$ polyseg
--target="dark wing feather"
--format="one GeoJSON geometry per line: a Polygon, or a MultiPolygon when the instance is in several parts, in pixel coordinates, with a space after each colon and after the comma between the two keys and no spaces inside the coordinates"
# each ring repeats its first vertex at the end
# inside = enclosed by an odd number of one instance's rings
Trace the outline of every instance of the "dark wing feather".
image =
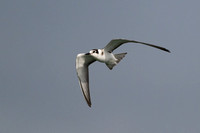
{"type": "Polygon", "coordinates": [[[167,49],[162,47],[147,43],[137,41],[133,40],[119,39],[114,39],[110,41],[104,48],[104,50],[109,51],[107,52],[112,52],[117,48],[123,44],[126,43],[137,43],[142,44],[156,48],[157,48],[164,51],[169,52],[171,52],[167,49]]]}

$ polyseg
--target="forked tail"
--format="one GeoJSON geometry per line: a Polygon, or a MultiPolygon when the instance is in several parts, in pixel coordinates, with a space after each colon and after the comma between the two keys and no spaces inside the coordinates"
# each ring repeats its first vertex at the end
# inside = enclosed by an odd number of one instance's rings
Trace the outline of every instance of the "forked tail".
{"type": "Polygon", "coordinates": [[[114,66],[118,63],[124,58],[127,53],[121,53],[119,54],[114,54],[115,58],[117,59],[116,63],[110,64],[106,64],[109,69],[112,70],[114,66]]]}

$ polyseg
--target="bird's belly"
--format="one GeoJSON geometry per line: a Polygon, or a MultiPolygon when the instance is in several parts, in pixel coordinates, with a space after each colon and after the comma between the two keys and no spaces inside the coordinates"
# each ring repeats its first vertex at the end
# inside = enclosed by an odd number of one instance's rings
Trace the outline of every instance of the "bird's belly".
{"type": "Polygon", "coordinates": [[[105,63],[106,62],[105,58],[97,58],[96,60],[100,62],[105,63]]]}
{"type": "Polygon", "coordinates": [[[115,63],[116,61],[115,57],[111,55],[112,56],[107,56],[105,59],[104,63],[111,64],[115,63]]]}
{"type": "Polygon", "coordinates": [[[96,57],[96,60],[103,63],[111,63],[116,62],[116,59],[113,54],[108,54],[106,52],[104,56],[100,56],[96,57]]]}

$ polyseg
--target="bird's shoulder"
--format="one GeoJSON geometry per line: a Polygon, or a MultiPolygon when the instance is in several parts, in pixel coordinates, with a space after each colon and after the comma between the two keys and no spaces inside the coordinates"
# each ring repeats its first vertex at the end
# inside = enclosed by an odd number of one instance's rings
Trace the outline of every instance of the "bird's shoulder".
{"type": "Polygon", "coordinates": [[[95,61],[94,57],[90,56],[92,55],[86,55],[85,53],[81,53],[77,55],[76,60],[76,67],[81,67],[86,65],[87,66],[94,62],[95,61]]]}

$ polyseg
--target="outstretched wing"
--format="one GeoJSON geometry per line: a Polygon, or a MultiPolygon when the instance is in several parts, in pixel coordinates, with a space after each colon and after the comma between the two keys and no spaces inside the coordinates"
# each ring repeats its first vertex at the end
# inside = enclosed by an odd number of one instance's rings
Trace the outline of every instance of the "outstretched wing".
{"type": "Polygon", "coordinates": [[[129,42],[134,43],[138,43],[142,44],[156,48],[157,48],[164,51],[169,52],[171,52],[167,49],[162,47],[147,43],[137,41],[133,40],[119,39],[114,39],[110,41],[104,48],[104,50],[109,51],[107,52],[112,52],[117,48],[123,44],[126,43],[131,43],[129,42]]]}
{"type": "Polygon", "coordinates": [[[76,60],[76,68],[77,74],[79,81],[80,87],[87,103],[90,108],[91,106],[90,92],[89,87],[89,75],[88,66],[95,61],[97,61],[90,55],[82,54],[78,54],[76,60]]]}

